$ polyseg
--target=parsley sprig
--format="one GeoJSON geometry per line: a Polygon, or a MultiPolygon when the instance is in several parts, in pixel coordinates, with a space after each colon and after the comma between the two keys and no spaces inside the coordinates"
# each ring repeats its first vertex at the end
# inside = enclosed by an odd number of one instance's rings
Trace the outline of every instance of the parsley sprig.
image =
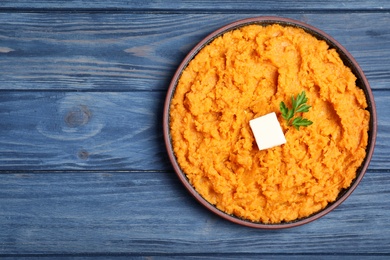
{"type": "Polygon", "coordinates": [[[300,116],[298,116],[293,119],[293,118],[297,112],[298,113],[308,112],[311,106],[307,105],[306,103],[308,100],[304,91],[303,90],[300,94],[299,93],[295,99],[293,95],[291,98],[292,103],[292,107],[291,109],[287,108],[286,104],[282,101],[280,104],[280,110],[282,114],[282,117],[286,120],[288,125],[290,126],[294,126],[298,131],[301,126],[304,126],[306,127],[312,124],[313,124],[313,122],[300,116]]]}

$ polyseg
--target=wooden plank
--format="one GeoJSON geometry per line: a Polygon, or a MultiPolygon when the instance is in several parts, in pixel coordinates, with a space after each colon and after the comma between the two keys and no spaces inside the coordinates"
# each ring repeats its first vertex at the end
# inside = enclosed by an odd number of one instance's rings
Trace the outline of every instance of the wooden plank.
{"type": "MultiPolygon", "coordinates": [[[[85,92],[2,92],[0,96],[0,171],[31,170],[137,170],[153,171],[170,170],[171,166],[167,157],[162,132],[162,115],[165,92],[107,92],[101,93],[85,92]]],[[[374,157],[370,165],[370,169],[390,169],[390,162],[388,153],[390,142],[390,115],[386,109],[390,101],[390,91],[376,91],[375,95],[378,109],[379,125],[378,139],[374,157]]]]}
{"type": "Polygon", "coordinates": [[[155,170],[166,169],[169,164],[164,152],[164,144],[162,134],[162,109],[165,93],[161,92],[107,93],[27,92],[28,93],[14,92],[7,93],[3,92],[0,96],[0,115],[2,119],[0,123],[0,169],[5,170],[21,170],[25,169],[46,170],[78,169],[155,170]]]}
{"type": "Polygon", "coordinates": [[[55,9],[68,8],[77,9],[104,9],[125,10],[129,9],[133,11],[146,9],[151,10],[169,10],[202,11],[206,11],[219,12],[225,10],[237,12],[244,10],[245,11],[249,10],[253,12],[257,11],[286,9],[291,10],[329,10],[382,10],[390,7],[389,2],[385,0],[379,0],[373,1],[367,0],[345,1],[330,0],[330,1],[323,0],[319,1],[297,1],[293,2],[286,0],[275,1],[269,0],[254,1],[252,0],[238,1],[230,0],[224,1],[220,0],[214,1],[194,1],[188,0],[182,1],[178,0],[164,1],[139,1],[135,0],[129,1],[112,0],[108,2],[104,2],[97,0],[74,0],[70,1],[64,0],[60,1],[52,0],[40,0],[32,2],[27,0],[16,1],[8,0],[2,0],[0,7],[7,8],[48,9],[55,9]]]}
{"type": "MultiPolygon", "coordinates": [[[[207,35],[216,29],[233,21],[254,16],[253,14],[230,14],[227,18],[226,14],[148,14],[138,13],[126,14],[48,12],[50,13],[0,13],[0,90],[92,90],[115,91],[142,90],[166,90],[173,75],[180,62],[192,47],[207,35]]],[[[390,78],[390,35],[390,17],[387,12],[379,13],[354,13],[274,13],[275,14],[307,22],[330,34],[348,49],[360,64],[371,83],[373,89],[387,89],[390,78]]]]}
{"type": "Polygon", "coordinates": [[[373,255],[390,255],[390,224],[387,217],[390,213],[388,190],[389,174],[385,171],[368,172],[361,184],[349,198],[334,211],[314,222],[300,227],[279,231],[267,231],[247,228],[226,221],[209,212],[194,200],[184,188],[172,172],[88,173],[0,174],[0,256],[10,254],[95,254],[172,255],[200,254],[204,255],[233,254],[309,254],[356,255],[360,254],[373,255]]]}

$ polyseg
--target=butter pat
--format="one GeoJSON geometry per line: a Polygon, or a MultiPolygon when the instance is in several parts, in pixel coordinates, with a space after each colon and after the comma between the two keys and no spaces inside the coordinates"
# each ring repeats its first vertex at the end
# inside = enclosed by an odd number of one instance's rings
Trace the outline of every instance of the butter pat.
{"type": "Polygon", "coordinates": [[[270,148],[281,145],[286,143],[285,137],[281,127],[276,115],[274,112],[268,114],[254,119],[249,122],[251,128],[258,146],[260,150],[262,150],[270,148]]]}

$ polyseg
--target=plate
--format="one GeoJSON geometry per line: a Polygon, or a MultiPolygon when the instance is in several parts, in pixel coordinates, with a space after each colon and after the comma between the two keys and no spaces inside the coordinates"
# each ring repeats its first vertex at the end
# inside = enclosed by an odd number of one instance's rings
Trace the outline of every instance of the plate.
{"type": "Polygon", "coordinates": [[[165,102],[163,120],[163,127],[165,143],[170,160],[177,175],[180,180],[192,196],[208,209],[212,212],[225,219],[234,223],[249,227],[265,229],[276,229],[296,227],[313,221],[327,214],[337,207],[350,196],[361,181],[370,163],[373,154],[377,132],[377,118],[374,98],[368,81],[359,65],[350,53],[339,43],[329,35],[317,28],[303,22],[287,18],[267,16],[244,19],[233,22],[211,33],[196,45],[187,55],[177,69],[173,77],[168,89],[165,102]],[[259,222],[254,222],[228,214],[218,209],[213,205],[204,199],[194,188],[190,183],[186,175],[181,168],[173,151],[172,141],[170,129],[170,120],[169,111],[172,99],[182,72],[188,65],[191,60],[197,55],[202,48],[210,43],[216,38],[230,31],[252,24],[265,26],[275,24],[286,26],[298,27],[320,40],[324,41],[332,48],[336,50],[346,66],[349,67],[357,78],[356,82],[357,86],[363,90],[368,104],[368,109],[371,115],[369,124],[368,141],[366,156],[361,166],[358,170],[356,177],[348,188],[340,192],[336,200],[321,210],[307,217],[288,222],[283,222],[275,224],[271,224],[259,222]]]}

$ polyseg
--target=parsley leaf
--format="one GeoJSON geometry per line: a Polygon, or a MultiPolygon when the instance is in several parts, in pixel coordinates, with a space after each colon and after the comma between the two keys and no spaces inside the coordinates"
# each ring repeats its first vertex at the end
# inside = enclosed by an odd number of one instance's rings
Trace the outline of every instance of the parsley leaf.
{"type": "Polygon", "coordinates": [[[306,127],[312,124],[313,124],[313,122],[300,116],[297,117],[293,119],[294,115],[298,113],[308,112],[311,107],[305,103],[309,100],[308,99],[304,91],[303,90],[300,94],[299,93],[295,99],[293,95],[291,98],[292,107],[290,110],[283,101],[280,104],[280,110],[282,114],[282,117],[286,120],[288,125],[290,126],[294,126],[298,131],[301,126],[304,126],[306,127]]]}

